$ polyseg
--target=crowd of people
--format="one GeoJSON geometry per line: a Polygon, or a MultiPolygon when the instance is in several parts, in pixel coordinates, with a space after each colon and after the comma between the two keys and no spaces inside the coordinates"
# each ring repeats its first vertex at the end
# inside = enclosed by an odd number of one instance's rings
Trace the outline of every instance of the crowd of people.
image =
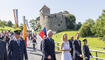
{"type": "MultiPolygon", "coordinates": [[[[83,54],[85,58],[85,60],[89,60],[91,55],[92,58],[92,56],[89,50],[87,43],[87,39],[84,39],[83,42],[84,42],[83,49],[83,53],[82,55],[81,41],[79,40],[80,36],[79,33],[76,33],[76,37],[75,41],[73,36],[70,37],[72,38],[68,40],[68,36],[65,32],[65,35],[64,33],[61,39],[62,40],[61,45],[61,52],[62,50],[61,60],[83,60],[83,54]]],[[[52,30],[48,30],[47,33],[47,37],[43,38],[45,39],[41,41],[41,43],[40,48],[43,54],[42,59],[43,60],[56,60],[55,45],[55,43],[53,39],[52,38],[53,34],[52,30]]]]}
{"type": "MultiPolygon", "coordinates": [[[[25,43],[22,37],[21,29],[17,28],[14,32],[7,31],[3,32],[3,30],[0,34],[0,60],[28,60],[27,49],[25,45],[25,43]]],[[[71,39],[68,39],[68,35],[66,33],[64,34],[63,35],[61,39],[62,40],[61,44],[61,48],[60,50],[62,51],[61,60],[83,60],[83,55],[84,53],[85,60],[89,60],[90,58],[90,56],[92,56],[89,50],[87,43],[87,39],[84,39],[83,42],[84,42],[83,49],[83,53],[82,55],[81,45],[81,41],[79,40],[80,36],[78,32],[76,35],[76,37],[75,41],[73,36],[71,36],[71,39]]],[[[53,33],[53,31],[52,30],[48,30],[47,32],[47,36],[44,36],[44,38],[41,42],[40,48],[43,55],[42,56],[42,60],[56,60],[55,44],[54,40],[52,39],[53,33]]],[[[32,36],[29,36],[29,39],[32,40],[33,44],[33,48],[35,51],[36,39],[37,39],[35,34],[34,36],[33,34],[33,38],[32,36]]],[[[33,60],[35,60],[34,58],[33,60]]]]}
{"type": "Polygon", "coordinates": [[[17,28],[14,32],[7,31],[3,32],[3,30],[0,34],[0,60],[25,60],[23,59],[28,60],[28,57],[26,48],[25,43],[22,37],[21,33],[21,29],[17,28]]]}

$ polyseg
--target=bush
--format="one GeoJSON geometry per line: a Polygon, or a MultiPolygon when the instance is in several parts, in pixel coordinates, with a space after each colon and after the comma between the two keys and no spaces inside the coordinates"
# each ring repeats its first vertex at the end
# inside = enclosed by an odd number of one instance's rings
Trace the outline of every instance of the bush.
{"type": "Polygon", "coordinates": [[[89,19],[84,23],[83,23],[82,27],[80,29],[80,35],[83,37],[89,36],[93,36],[94,34],[93,32],[92,34],[93,27],[95,23],[94,20],[90,19],[89,19]]]}

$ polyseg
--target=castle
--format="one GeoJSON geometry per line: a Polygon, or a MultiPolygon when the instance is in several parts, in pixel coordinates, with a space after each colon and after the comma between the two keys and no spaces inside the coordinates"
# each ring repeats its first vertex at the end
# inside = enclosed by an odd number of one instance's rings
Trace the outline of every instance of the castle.
{"type": "Polygon", "coordinates": [[[65,17],[67,13],[68,15],[68,12],[66,11],[53,14],[50,14],[50,8],[48,8],[45,4],[40,10],[40,25],[43,27],[41,28],[46,27],[46,30],[49,30],[50,29],[56,32],[62,31],[67,29],[67,27],[65,17]]]}

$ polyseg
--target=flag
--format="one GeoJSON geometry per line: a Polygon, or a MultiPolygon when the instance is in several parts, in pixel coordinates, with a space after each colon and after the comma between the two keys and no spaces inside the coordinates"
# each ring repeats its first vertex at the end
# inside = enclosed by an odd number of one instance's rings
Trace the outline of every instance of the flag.
{"type": "Polygon", "coordinates": [[[16,26],[16,29],[19,25],[18,24],[18,9],[13,9],[14,17],[15,22],[16,26]]]}
{"type": "Polygon", "coordinates": [[[42,31],[41,29],[41,33],[40,31],[39,35],[43,40],[45,35],[46,36],[47,36],[46,32],[46,28],[44,27],[42,31]]]}
{"type": "Polygon", "coordinates": [[[25,24],[24,23],[23,30],[23,39],[25,42],[26,47],[27,45],[27,37],[25,24]]]}
{"type": "Polygon", "coordinates": [[[23,16],[23,24],[25,24],[25,16],[23,16]]]}

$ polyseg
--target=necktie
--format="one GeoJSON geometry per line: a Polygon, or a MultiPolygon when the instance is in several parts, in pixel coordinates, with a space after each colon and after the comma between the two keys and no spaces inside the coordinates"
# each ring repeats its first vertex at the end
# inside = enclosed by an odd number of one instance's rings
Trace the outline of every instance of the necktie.
{"type": "Polygon", "coordinates": [[[79,47],[80,45],[80,41],[78,39],[79,47]]]}

